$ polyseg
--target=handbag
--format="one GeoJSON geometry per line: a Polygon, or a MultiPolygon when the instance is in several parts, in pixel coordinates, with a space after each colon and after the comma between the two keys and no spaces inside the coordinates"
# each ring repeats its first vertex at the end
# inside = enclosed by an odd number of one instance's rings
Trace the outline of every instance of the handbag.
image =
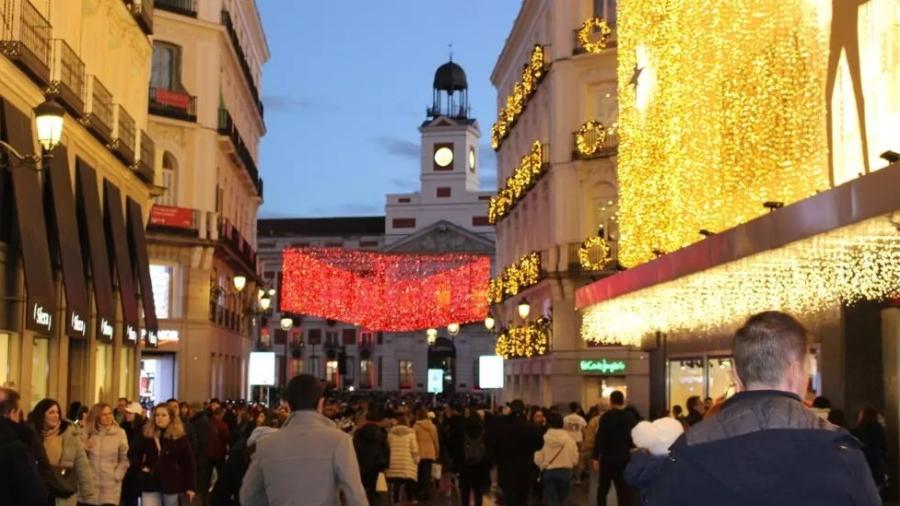
{"type": "Polygon", "coordinates": [[[540,468],[540,471],[537,477],[537,482],[542,482],[542,475],[545,470],[555,461],[564,448],[564,446],[559,449],[550,461],[540,468]]]}
{"type": "Polygon", "coordinates": [[[435,480],[440,480],[442,476],[442,465],[438,463],[433,463],[432,466],[431,473],[431,477],[435,480]]]}
{"type": "Polygon", "coordinates": [[[384,473],[380,472],[377,477],[375,491],[379,493],[384,493],[388,492],[388,486],[386,477],[384,473]]]}
{"type": "Polygon", "coordinates": [[[54,497],[66,499],[74,495],[77,490],[77,477],[73,468],[60,467],[56,466],[51,466],[52,472],[49,476],[48,487],[54,497]]]}

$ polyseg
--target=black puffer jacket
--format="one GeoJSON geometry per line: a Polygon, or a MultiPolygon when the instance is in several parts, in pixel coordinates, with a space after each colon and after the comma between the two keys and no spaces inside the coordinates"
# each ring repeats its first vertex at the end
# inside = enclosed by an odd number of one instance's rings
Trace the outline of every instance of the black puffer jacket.
{"type": "Polygon", "coordinates": [[[364,485],[367,480],[376,478],[379,472],[385,471],[389,467],[390,451],[387,441],[387,433],[384,428],[373,422],[367,422],[353,435],[353,441],[364,485]]]}
{"type": "Polygon", "coordinates": [[[787,506],[851,505],[875,506],[881,503],[858,441],[845,431],[817,417],[793,394],[775,391],[752,391],[738,394],[728,401],[719,413],[693,427],[671,446],[668,457],[633,456],[626,471],[626,481],[642,490],[642,505],[690,506],[697,503],[697,490],[703,490],[703,502],[709,504],[787,506]]]}
{"type": "Polygon", "coordinates": [[[46,488],[38,473],[36,456],[32,455],[28,445],[23,439],[23,432],[19,430],[15,423],[4,418],[0,418],[0,504],[14,506],[46,506],[49,496],[46,488]]]}

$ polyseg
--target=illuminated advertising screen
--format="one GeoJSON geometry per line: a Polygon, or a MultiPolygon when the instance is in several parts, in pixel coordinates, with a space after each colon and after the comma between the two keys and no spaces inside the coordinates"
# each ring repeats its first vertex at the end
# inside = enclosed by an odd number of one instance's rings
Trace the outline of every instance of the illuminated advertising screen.
{"type": "Polygon", "coordinates": [[[479,357],[479,385],[481,389],[502,389],[504,385],[504,376],[503,357],[496,355],[484,355],[479,357]]]}
{"type": "Polygon", "coordinates": [[[427,392],[437,394],[443,392],[443,381],[444,371],[441,369],[428,369],[427,374],[427,392]]]}
{"type": "Polygon", "coordinates": [[[250,355],[248,371],[248,381],[250,385],[274,386],[276,375],[276,360],[274,352],[251,352],[250,355]]]}

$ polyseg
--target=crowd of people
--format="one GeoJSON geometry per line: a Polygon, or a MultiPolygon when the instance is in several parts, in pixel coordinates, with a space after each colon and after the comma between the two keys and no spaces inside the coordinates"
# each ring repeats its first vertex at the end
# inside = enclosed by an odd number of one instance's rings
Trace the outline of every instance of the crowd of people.
{"type": "Polygon", "coordinates": [[[739,392],[728,399],[687,398],[687,414],[677,406],[649,425],[617,390],[585,413],[577,403],[546,408],[527,405],[518,399],[498,407],[477,396],[435,397],[417,394],[328,394],[319,380],[306,374],[293,378],[285,389],[283,403],[270,409],[258,403],[209,401],[195,406],[172,399],[146,412],[140,404],[121,398],[114,407],[101,402],[88,408],[73,402],[65,416],[58,402],[44,398],[25,416],[16,390],[0,388],[0,505],[73,505],[176,506],[181,504],[262,506],[413,503],[440,495],[455,496],[462,506],[481,505],[486,495],[499,504],[563,506],[573,485],[590,476],[592,501],[602,506],[613,487],[620,506],[641,504],[694,505],[701,489],[704,502],[714,504],[880,504],[879,490],[886,485],[886,444],[883,426],[874,408],[863,408],[853,429],[846,430],[842,414],[821,397],[806,405],[797,394],[806,390],[806,331],[795,319],[781,313],[763,313],[750,319],[734,336],[735,379],[739,392]]]}

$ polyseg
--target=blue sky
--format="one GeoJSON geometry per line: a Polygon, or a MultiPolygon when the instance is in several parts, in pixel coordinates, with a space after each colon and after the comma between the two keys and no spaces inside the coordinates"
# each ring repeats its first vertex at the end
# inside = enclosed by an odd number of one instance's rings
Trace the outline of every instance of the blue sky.
{"type": "Polygon", "coordinates": [[[261,142],[260,169],[265,182],[265,199],[259,217],[305,217],[378,215],[384,212],[384,194],[418,190],[419,127],[432,97],[432,82],[435,69],[447,60],[451,42],[455,61],[466,70],[473,115],[478,119],[482,133],[482,188],[495,188],[496,161],[488,145],[490,126],[496,115],[496,93],[488,79],[522,0],[456,0],[452,2],[432,0],[347,0],[340,2],[309,0],[257,0],[272,56],[263,71],[263,92],[268,132],[261,142]]]}

